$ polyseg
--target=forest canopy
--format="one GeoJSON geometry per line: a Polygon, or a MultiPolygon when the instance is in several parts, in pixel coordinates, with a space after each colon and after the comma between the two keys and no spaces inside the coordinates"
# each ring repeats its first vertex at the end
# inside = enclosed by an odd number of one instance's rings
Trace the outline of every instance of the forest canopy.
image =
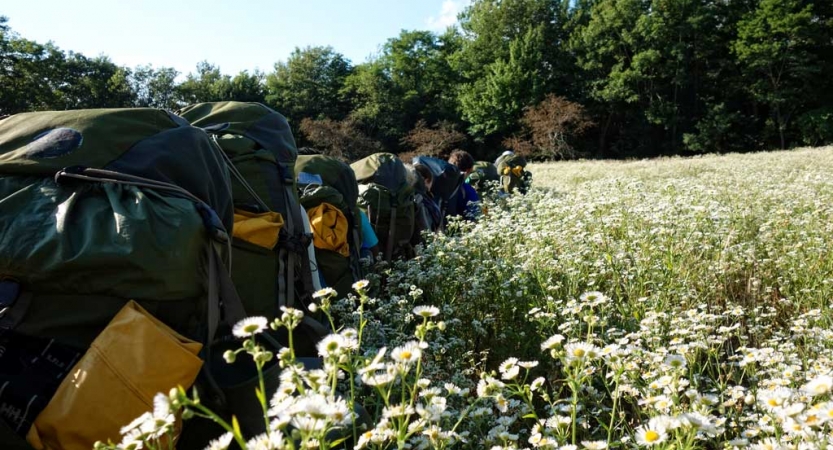
{"type": "Polygon", "coordinates": [[[195,102],[233,100],[262,102],[286,115],[301,146],[311,145],[354,157],[376,151],[446,154],[459,147],[484,160],[510,148],[536,159],[622,158],[701,153],[751,151],[833,143],[833,1],[814,0],[475,0],[461,13],[458,25],[440,33],[408,29],[384,43],[377,55],[357,64],[330,46],[298,48],[285,60],[276,63],[272,72],[244,71],[231,76],[210,62],[201,62],[192,73],[180,74],[174,68],[152,66],[122,67],[105,56],[90,57],[47,43],[34,42],[15,32],[8,17],[0,17],[0,116],[28,111],[112,107],[155,107],[173,110],[195,102]]]}

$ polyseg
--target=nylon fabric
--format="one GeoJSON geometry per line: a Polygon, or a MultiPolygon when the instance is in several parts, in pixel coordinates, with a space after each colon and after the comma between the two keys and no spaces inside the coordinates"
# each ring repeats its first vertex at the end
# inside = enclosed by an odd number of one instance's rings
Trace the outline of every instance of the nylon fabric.
{"type": "Polygon", "coordinates": [[[313,234],[313,241],[316,248],[333,251],[346,258],[350,256],[350,251],[348,241],[348,223],[347,219],[340,209],[328,203],[324,202],[317,206],[307,211],[313,234]]]}

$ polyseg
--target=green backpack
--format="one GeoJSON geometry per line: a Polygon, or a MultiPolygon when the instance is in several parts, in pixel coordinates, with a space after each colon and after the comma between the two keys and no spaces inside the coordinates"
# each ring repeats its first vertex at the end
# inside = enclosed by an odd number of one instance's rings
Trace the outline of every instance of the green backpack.
{"type": "Polygon", "coordinates": [[[377,235],[386,260],[391,260],[395,255],[407,258],[412,257],[413,251],[410,243],[414,233],[415,219],[414,189],[407,179],[405,166],[397,156],[389,153],[377,153],[350,164],[359,185],[358,206],[367,216],[377,235]]]}
{"type": "Polygon", "coordinates": [[[299,155],[295,168],[296,174],[312,174],[321,178],[323,185],[303,184],[299,181],[299,189],[302,206],[308,211],[326,202],[338,208],[345,216],[349,225],[347,234],[350,256],[346,258],[337,252],[316,247],[315,252],[318,267],[327,285],[334,288],[341,296],[351,292],[353,283],[363,278],[360,260],[361,238],[360,239],[361,221],[357,204],[358,198],[358,185],[353,171],[349,165],[334,157],[323,155],[299,155]]]}
{"type": "Polygon", "coordinates": [[[512,193],[516,191],[525,194],[528,190],[531,184],[531,173],[525,170],[527,163],[524,157],[514,154],[506,154],[497,159],[495,166],[500,177],[500,181],[501,189],[506,193],[512,193]]]}
{"type": "Polygon", "coordinates": [[[486,161],[478,161],[474,164],[472,172],[469,175],[466,180],[480,195],[491,193],[500,182],[500,176],[496,166],[490,162],[486,161]]]}
{"type": "Polygon", "coordinates": [[[184,119],[154,108],[43,112],[19,114],[0,120],[0,349],[0,385],[9,387],[0,391],[0,403],[13,406],[24,395],[26,413],[3,417],[14,407],[4,407],[0,418],[19,432],[24,431],[49,399],[74,362],[122,307],[131,299],[181,334],[204,343],[212,342],[220,324],[221,308],[225,308],[224,320],[229,324],[245,316],[224,265],[229,255],[229,233],[233,222],[228,171],[217,148],[203,131],[190,126],[184,119]],[[42,359],[40,366],[22,363],[42,359]]]}
{"type": "Polygon", "coordinates": [[[294,169],[297,153],[294,139],[286,119],[280,114],[259,103],[228,102],[194,104],[177,112],[194,125],[212,133],[227,157],[232,177],[232,192],[235,209],[257,213],[269,211],[280,213],[284,220],[284,226],[276,248],[267,249],[235,237],[233,241],[232,266],[232,278],[248,314],[264,316],[270,319],[280,315],[279,307],[287,305],[302,308],[313,292],[307,250],[309,239],[304,230],[294,179],[294,169]]]}

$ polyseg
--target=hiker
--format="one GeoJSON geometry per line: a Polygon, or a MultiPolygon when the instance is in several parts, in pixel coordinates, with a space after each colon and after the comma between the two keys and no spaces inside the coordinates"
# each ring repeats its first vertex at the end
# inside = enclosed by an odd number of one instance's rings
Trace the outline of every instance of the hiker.
{"type": "Polygon", "coordinates": [[[440,208],[432,192],[434,178],[430,168],[422,164],[414,164],[413,166],[417,173],[423,178],[425,185],[425,194],[422,200],[423,208],[427,216],[428,225],[428,229],[433,232],[439,231],[442,226],[442,220],[440,208]]]}
{"type": "MultiPolygon", "coordinates": [[[[456,203],[454,211],[468,220],[474,220],[479,213],[478,203],[480,199],[477,193],[470,184],[464,182],[461,186],[454,200],[456,203]]],[[[456,150],[450,154],[448,162],[457,167],[464,179],[472,172],[474,165],[474,159],[468,152],[460,150],[456,150]]]]}

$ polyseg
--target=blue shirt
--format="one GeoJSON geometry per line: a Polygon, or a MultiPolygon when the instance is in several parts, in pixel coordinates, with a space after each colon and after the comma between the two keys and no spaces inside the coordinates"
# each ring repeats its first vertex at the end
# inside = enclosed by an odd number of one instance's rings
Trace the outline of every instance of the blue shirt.
{"type": "Polygon", "coordinates": [[[478,208],[479,196],[470,184],[464,182],[460,187],[459,193],[455,197],[456,201],[456,205],[455,211],[462,212],[463,217],[469,220],[474,220],[479,213],[479,206],[478,208]]]}

